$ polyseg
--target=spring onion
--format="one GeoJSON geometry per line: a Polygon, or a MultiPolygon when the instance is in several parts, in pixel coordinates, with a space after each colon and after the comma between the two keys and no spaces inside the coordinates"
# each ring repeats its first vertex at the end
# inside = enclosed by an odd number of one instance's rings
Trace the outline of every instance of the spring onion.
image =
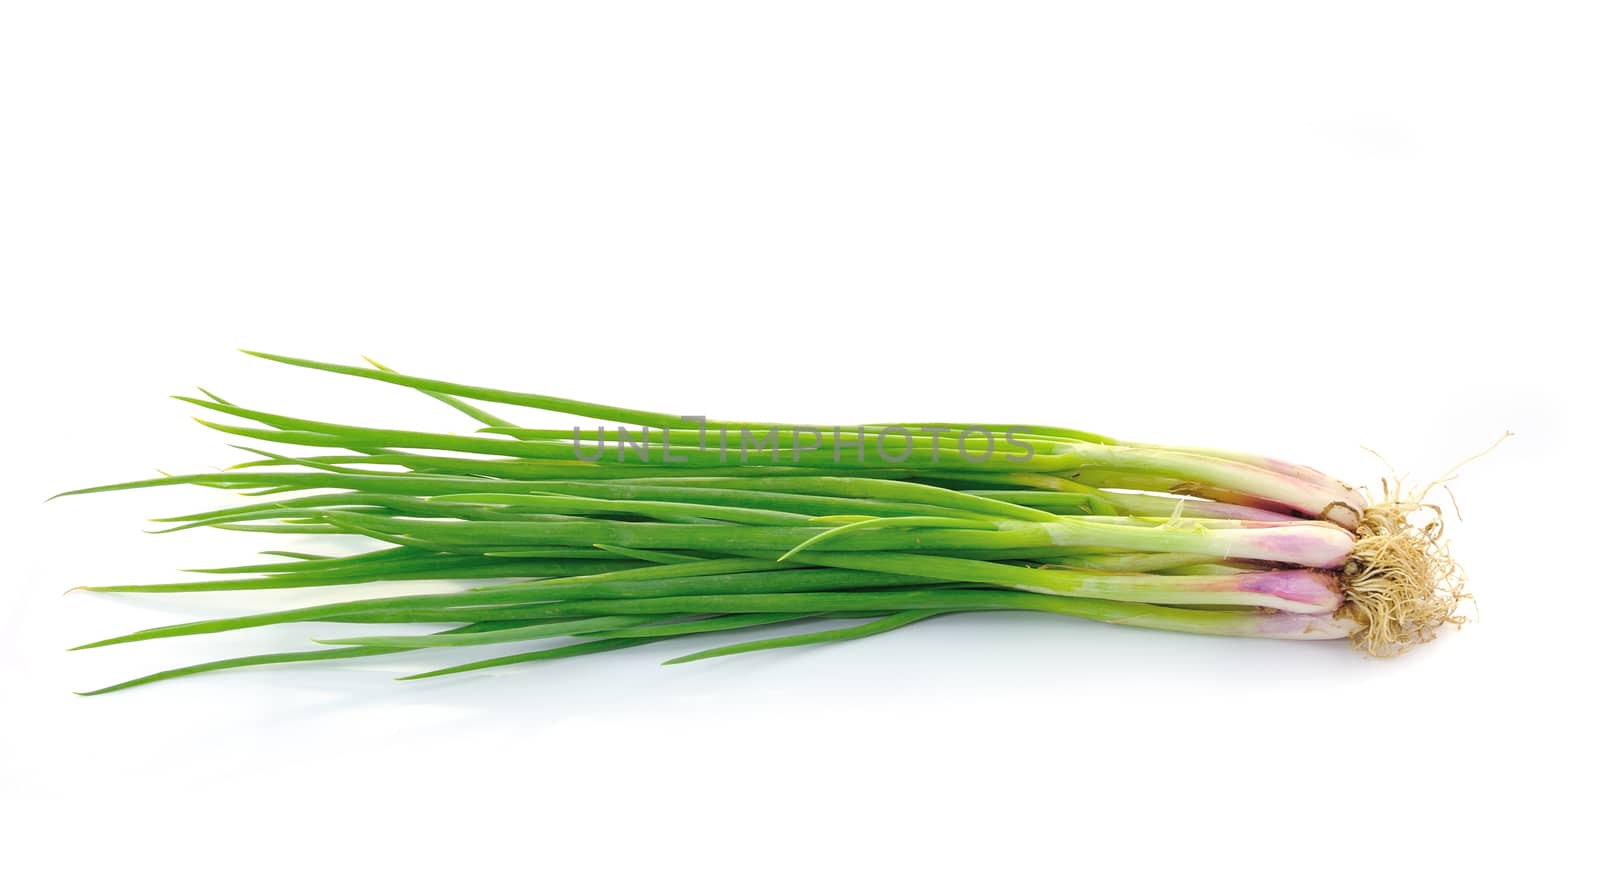
{"type": "Polygon", "coordinates": [[[1440,625],[1462,622],[1463,579],[1442,541],[1440,511],[1388,480],[1375,498],[1306,466],[1232,451],[1123,442],[1071,429],[1021,425],[887,422],[841,428],[710,420],[416,377],[378,365],[350,366],[248,352],[277,363],[412,388],[479,422],[473,433],[446,433],[349,425],[242,407],[208,392],[178,398],[207,412],[201,423],[226,434],[301,451],[243,450],[254,457],[222,472],[175,475],[64,492],[68,495],[192,484],[240,493],[246,502],[157,518],[163,532],[205,528],[265,533],[358,535],[374,547],[341,558],[275,549],[261,562],[195,571],[208,580],[84,587],[85,591],[169,593],[343,587],[382,581],[451,581],[446,592],[361,598],[358,591],[311,606],[164,626],[100,640],[75,649],[299,622],[442,625],[443,629],[323,638],[306,650],[228,659],[164,671],[90,691],[101,693],[211,670],[562,639],[564,644],[412,673],[415,679],[613,650],[712,633],[763,630],[761,637],[692,651],[671,663],[867,637],[945,614],[1002,610],[1043,612],[1166,631],[1296,640],[1350,639],[1373,655],[1391,656],[1432,638],[1440,625]],[[608,423],[566,431],[524,428],[475,404],[518,406],[608,423]],[[768,628],[840,620],[830,629],[772,636],[768,628]]]}

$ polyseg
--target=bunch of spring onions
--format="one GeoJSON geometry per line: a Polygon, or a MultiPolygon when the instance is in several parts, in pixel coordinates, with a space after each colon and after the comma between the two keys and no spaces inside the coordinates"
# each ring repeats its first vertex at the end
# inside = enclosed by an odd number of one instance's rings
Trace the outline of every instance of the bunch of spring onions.
{"type": "Polygon", "coordinates": [[[223,472],[171,476],[72,491],[76,494],[156,486],[201,485],[250,496],[231,506],[159,519],[177,530],[200,527],[279,534],[355,535],[371,540],[371,550],[338,557],[275,550],[261,563],[193,572],[217,578],[173,583],[87,587],[90,591],[164,593],[352,586],[382,581],[452,581],[447,591],[394,597],[350,597],[271,612],[158,627],[82,645],[88,647],[289,623],[428,624],[428,628],[323,638],[303,651],[241,657],[164,671],[93,691],[99,693],[206,671],[260,665],[494,645],[515,651],[477,662],[426,666],[410,679],[607,651],[707,633],[742,636],[672,662],[867,637],[944,614],[995,610],[1034,611],[1177,632],[1306,640],[1349,638],[1377,656],[1398,653],[1452,621],[1463,592],[1426,506],[1390,492],[1376,500],[1310,468],[1251,454],[1131,443],[1062,428],[930,423],[868,425],[846,431],[690,418],[414,377],[388,370],[256,354],[280,363],[414,388],[480,422],[475,433],[446,434],[315,421],[241,407],[214,395],[181,399],[233,421],[201,423],[234,436],[301,450],[292,455],[246,448],[258,457],[223,472]],[[467,401],[507,404],[613,423],[616,429],[524,429],[467,401]],[[785,623],[837,619],[827,628],[782,635],[785,623]]]}

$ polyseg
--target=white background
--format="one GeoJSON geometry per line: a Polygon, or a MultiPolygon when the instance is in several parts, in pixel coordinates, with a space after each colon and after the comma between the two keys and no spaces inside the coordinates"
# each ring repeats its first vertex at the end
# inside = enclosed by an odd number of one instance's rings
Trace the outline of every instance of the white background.
{"type": "Polygon", "coordinates": [[[7,3],[0,18],[0,273],[5,304],[5,582],[0,596],[0,863],[9,875],[263,875],[863,873],[1391,873],[1468,865],[1550,874],[1589,860],[1595,766],[1592,534],[1593,316],[1600,223],[1597,23],[1591,3],[897,4],[855,3],[348,4],[7,3]],[[304,643],[314,626],[66,654],[65,646],[135,628],[321,596],[60,596],[71,585],[164,580],[180,567],[235,563],[284,542],[238,534],[144,535],[144,519],[224,502],[200,488],[40,502],[65,487],[231,464],[240,457],[165,396],[200,384],[240,402],[339,420],[468,430],[471,425],[419,395],[251,360],[237,346],[348,361],[366,353],[413,372],[686,413],[826,423],[888,418],[1060,423],[1142,440],[1260,449],[1370,484],[1386,471],[1361,445],[1428,479],[1513,428],[1518,435],[1453,483],[1466,519],[1450,526],[1481,606],[1480,621],[1398,661],[1374,662],[1341,645],[1212,640],[1015,614],[942,619],[858,643],[662,669],[676,645],[410,685],[389,680],[420,660],[233,672],[87,700],[70,692],[181,662],[304,643]]]}

